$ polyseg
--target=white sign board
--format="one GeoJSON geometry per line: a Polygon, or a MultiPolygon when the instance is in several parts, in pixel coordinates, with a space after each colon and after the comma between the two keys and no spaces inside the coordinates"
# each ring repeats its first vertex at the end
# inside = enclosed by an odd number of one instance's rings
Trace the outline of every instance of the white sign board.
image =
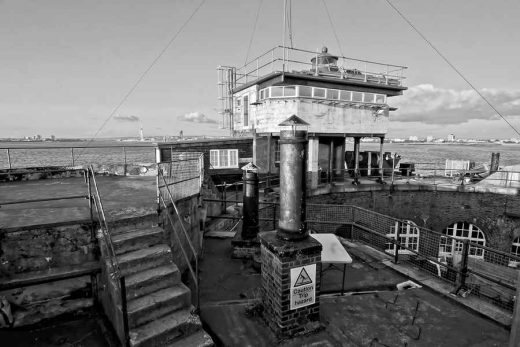
{"type": "Polygon", "coordinates": [[[292,310],[311,305],[315,303],[316,289],[316,264],[309,265],[290,269],[290,275],[291,280],[290,293],[290,309],[292,310]]]}

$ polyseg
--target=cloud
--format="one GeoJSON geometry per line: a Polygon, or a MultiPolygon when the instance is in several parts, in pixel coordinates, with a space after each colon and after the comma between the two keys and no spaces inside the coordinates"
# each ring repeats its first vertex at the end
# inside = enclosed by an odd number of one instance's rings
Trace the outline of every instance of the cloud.
{"type": "MultiPolygon", "coordinates": [[[[438,88],[430,84],[422,84],[409,88],[402,97],[397,97],[395,103],[399,110],[392,114],[391,120],[405,122],[420,122],[428,124],[459,124],[478,119],[497,119],[499,117],[474,90],[458,90],[438,88]]],[[[481,92],[498,111],[504,116],[520,116],[520,90],[512,90],[482,89],[481,92]]]]}
{"type": "Polygon", "coordinates": [[[198,123],[204,123],[213,124],[217,123],[215,120],[208,117],[204,114],[200,112],[193,112],[178,116],[178,120],[182,121],[198,123]]]}
{"type": "Polygon", "coordinates": [[[113,118],[118,121],[123,122],[137,122],[141,119],[137,116],[133,115],[126,116],[122,115],[117,115],[119,116],[114,116],[113,118]]]}

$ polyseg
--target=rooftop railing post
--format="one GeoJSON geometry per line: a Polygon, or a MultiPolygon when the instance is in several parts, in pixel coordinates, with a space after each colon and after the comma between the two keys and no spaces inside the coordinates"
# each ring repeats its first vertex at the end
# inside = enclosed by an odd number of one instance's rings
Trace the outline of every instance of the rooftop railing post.
{"type": "Polygon", "coordinates": [[[396,225],[396,229],[395,233],[396,237],[395,242],[396,240],[395,246],[394,263],[396,264],[398,263],[400,246],[400,239],[401,223],[403,222],[399,222],[397,226],[396,225]]]}
{"type": "Polygon", "coordinates": [[[124,158],[123,169],[123,175],[126,176],[127,170],[127,163],[126,148],[127,147],[123,146],[123,154],[124,158]]]}
{"type": "Polygon", "coordinates": [[[12,168],[10,153],[10,152],[9,148],[6,149],[7,153],[7,157],[9,169],[11,170],[12,168]]]}
{"type": "Polygon", "coordinates": [[[74,147],[71,147],[71,158],[72,166],[75,166],[74,153],[74,147]]]}
{"type": "Polygon", "coordinates": [[[93,202],[92,191],[91,179],[91,175],[95,174],[88,169],[85,172],[88,190],[89,209],[91,225],[91,242],[94,242],[95,238],[95,229],[93,213],[93,207],[92,200],[93,202]]]}

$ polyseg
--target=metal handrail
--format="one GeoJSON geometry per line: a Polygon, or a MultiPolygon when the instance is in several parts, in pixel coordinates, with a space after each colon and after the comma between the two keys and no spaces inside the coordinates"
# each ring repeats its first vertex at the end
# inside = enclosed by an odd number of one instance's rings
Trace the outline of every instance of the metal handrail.
{"type": "Polygon", "coordinates": [[[75,161],[79,158],[82,153],[78,154],[74,153],[74,149],[121,149],[123,151],[121,155],[124,164],[127,165],[127,155],[126,148],[133,148],[140,149],[149,148],[155,150],[156,146],[152,145],[119,145],[97,146],[90,146],[84,145],[86,146],[23,146],[1,147],[0,148],[1,151],[6,151],[7,160],[8,168],[6,169],[13,170],[13,157],[11,151],[16,150],[70,150],[70,158],[72,166],[75,166],[75,161]]]}
{"type": "Polygon", "coordinates": [[[92,178],[92,185],[94,189],[93,199],[97,214],[98,214],[98,221],[100,225],[100,228],[105,239],[107,248],[107,251],[111,265],[115,278],[119,281],[121,274],[115,251],[111,237],[109,231],[109,229],[104,209],[98,187],[94,172],[92,165],[89,168],[89,172],[92,178]]]}
{"type": "MultiPolygon", "coordinates": [[[[195,263],[195,271],[193,268],[179,236],[175,227],[174,221],[169,213],[167,213],[167,217],[172,227],[173,233],[176,237],[190,273],[194,282],[197,294],[197,311],[200,307],[200,296],[199,281],[198,276],[199,272],[198,255],[193,245],[186,229],[184,225],[178,209],[172,194],[164,176],[160,170],[158,170],[158,177],[160,177],[164,183],[164,188],[166,188],[170,202],[179,221],[181,228],[186,239],[190,249],[193,255],[195,263]]],[[[169,208],[164,198],[161,193],[159,195],[159,199],[162,203],[165,209],[169,208]]]]}
{"type": "Polygon", "coordinates": [[[130,346],[129,324],[128,317],[126,290],[126,278],[122,275],[110,233],[108,223],[96,180],[94,170],[92,165],[89,165],[88,174],[90,175],[94,192],[91,198],[94,202],[98,218],[98,222],[104,239],[105,239],[105,245],[112,270],[112,274],[114,281],[116,292],[119,296],[121,300],[121,311],[122,317],[124,338],[125,346],[130,346]]]}

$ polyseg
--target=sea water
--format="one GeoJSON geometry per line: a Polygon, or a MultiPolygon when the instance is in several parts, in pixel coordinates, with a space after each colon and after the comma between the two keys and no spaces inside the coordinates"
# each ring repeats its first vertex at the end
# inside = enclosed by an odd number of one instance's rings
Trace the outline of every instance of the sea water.
{"type": "MultiPolygon", "coordinates": [[[[102,164],[145,163],[155,162],[155,148],[153,143],[109,141],[85,142],[0,142],[0,168],[9,168],[9,160],[12,168],[43,166],[65,166],[95,164],[102,164]],[[9,159],[7,153],[9,147],[9,159]]],[[[490,163],[492,153],[500,153],[500,166],[506,166],[520,164],[520,144],[464,144],[397,143],[384,143],[384,151],[395,153],[401,156],[401,162],[410,162],[420,166],[443,169],[447,159],[472,161],[477,164],[490,163]]],[[[379,143],[361,143],[360,151],[379,151],[379,143]]],[[[347,143],[346,150],[353,150],[353,144],[347,143]]]]}

